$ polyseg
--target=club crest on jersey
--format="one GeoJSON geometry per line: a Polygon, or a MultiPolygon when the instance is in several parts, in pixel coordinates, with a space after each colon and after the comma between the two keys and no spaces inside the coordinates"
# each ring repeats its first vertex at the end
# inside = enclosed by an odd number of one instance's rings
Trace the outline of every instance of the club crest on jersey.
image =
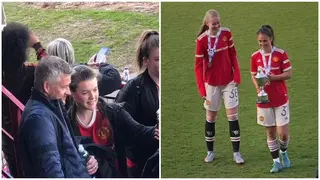
{"type": "Polygon", "coordinates": [[[223,36],[223,41],[227,41],[227,37],[225,36],[223,36]]]}
{"type": "Polygon", "coordinates": [[[260,121],[264,121],[264,117],[262,116],[260,116],[259,119],[260,121]]]}
{"type": "Polygon", "coordinates": [[[273,57],[273,62],[277,63],[278,61],[279,63],[279,58],[277,57],[273,57]]]}
{"type": "Polygon", "coordinates": [[[107,138],[110,134],[109,135],[110,132],[108,127],[101,127],[100,131],[98,133],[99,138],[104,140],[108,139],[107,138]]]}

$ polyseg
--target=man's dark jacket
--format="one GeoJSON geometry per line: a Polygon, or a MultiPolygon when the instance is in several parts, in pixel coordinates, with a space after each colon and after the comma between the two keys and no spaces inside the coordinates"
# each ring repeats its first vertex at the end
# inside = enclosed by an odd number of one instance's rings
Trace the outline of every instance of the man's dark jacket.
{"type": "Polygon", "coordinates": [[[31,98],[27,103],[23,112],[19,129],[18,140],[19,150],[18,155],[21,159],[24,172],[24,177],[36,177],[67,178],[90,178],[90,177],[85,166],[81,164],[81,159],[78,152],[76,142],[71,128],[68,119],[66,112],[62,103],[60,100],[55,100],[51,101],[44,95],[36,90],[32,91],[31,98]]]}

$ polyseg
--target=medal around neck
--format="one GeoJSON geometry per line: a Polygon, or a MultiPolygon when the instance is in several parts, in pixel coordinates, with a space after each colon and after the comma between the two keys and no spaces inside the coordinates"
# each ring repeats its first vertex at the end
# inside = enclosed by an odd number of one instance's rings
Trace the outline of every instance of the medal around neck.
{"type": "Polygon", "coordinates": [[[217,45],[219,40],[220,32],[221,34],[221,30],[220,27],[217,33],[215,42],[212,48],[211,43],[211,37],[208,29],[208,52],[209,60],[208,67],[211,67],[212,66],[212,62],[214,55],[216,51],[217,45]]]}
{"type": "Polygon", "coordinates": [[[211,67],[212,63],[212,58],[211,60],[210,62],[210,57],[212,57],[213,59],[214,53],[214,49],[212,48],[213,49],[208,48],[208,50],[209,60],[208,67],[211,67]]]}
{"type": "Polygon", "coordinates": [[[258,104],[262,104],[269,103],[270,101],[268,97],[268,95],[264,90],[264,86],[266,85],[267,81],[267,76],[263,71],[261,66],[258,67],[258,72],[256,76],[255,77],[256,80],[259,87],[260,91],[258,94],[257,101],[258,104]]]}
{"type": "Polygon", "coordinates": [[[265,51],[261,49],[260,52],[262,56],[263,65],[265,70],[265,74],[269,75],[270,73],[271,68],[272,56],[273,53],[276,48],[274,45],[271,49],[271,50],[268,61],[267,62],[265,55],[266,57],[266,55],[265,51]]]}

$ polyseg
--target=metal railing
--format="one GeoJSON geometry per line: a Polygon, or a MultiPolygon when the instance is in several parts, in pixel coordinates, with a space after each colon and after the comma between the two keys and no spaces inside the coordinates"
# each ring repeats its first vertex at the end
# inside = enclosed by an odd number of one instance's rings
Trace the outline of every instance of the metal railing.
{"type": "MultiPolygon", "coordinates": [[[[2,92],[10,101],[9,100],[9,105],[10,117],[12,125],[12,134],[8,133],[2,126],[2,133],[10,139],[14,145],[14,149],[15,165],[17,172],[17,177],[22,177],[22,170],[21,166],[20,161],[17,155],[18,145],[18,143],[16,143],[18,135],[18,130],[20,123],[21,119],[21,115],[24,109],[24,105],[8,90],[2,85],[2,92]]],[[[9,174],[3,171],[1,172],[4,177],[11,178],[13,177],[9,174]]]]}

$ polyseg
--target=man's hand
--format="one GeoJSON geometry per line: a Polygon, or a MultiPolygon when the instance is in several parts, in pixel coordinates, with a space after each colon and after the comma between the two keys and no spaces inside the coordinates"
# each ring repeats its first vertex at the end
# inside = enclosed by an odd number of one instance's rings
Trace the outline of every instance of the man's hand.
{"type": "Polygon", "coordinates": [[[155,131],[154,138],[158,140],[159,140],[159,129],[155,129],[155,131]]]}

